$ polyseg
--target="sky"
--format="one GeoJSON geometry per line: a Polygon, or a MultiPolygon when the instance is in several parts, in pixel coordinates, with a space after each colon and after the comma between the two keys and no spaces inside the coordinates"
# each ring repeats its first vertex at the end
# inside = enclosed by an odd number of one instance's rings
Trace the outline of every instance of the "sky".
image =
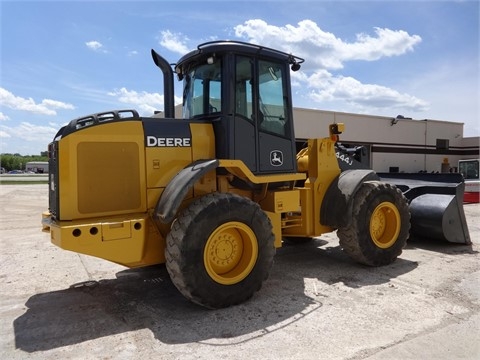
{"type": "MultiPolygon", "coordinates": [[[[172,63],[201,43],[214,40],[239,40],[275,48],[305,58],[301,70],[292,74],[293,103],[295,107],[396,117],[400,115],[420,120],[427,119],[451,121],[464,123],[464,137],[480,135],[480,51],[479,1],[319,1],[227,1],[8,1],[0,0],[0,153],[18,153],[22,155],[37,155],[46,150],[59,128],[73,119],[93,113],[117,109],[137,109],[142,116],[151,116],[155,110],[163,110],[163,77],[149,55],[152,48],[172,63]]],[[[175,80],[176,104],[181,102],[182,84],[175,80]]]]}

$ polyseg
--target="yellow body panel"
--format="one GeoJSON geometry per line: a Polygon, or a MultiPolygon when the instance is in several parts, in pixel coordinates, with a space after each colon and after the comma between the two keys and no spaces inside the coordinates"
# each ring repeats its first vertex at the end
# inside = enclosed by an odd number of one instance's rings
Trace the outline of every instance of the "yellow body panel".
{"type": "Polygon", "coordinates": [[[140,122],[133,122],[124,121],[85,129],[70,135],[60,140],[59,145],[58,166],[61,170],[61,176],[58,180],[60,195],[59,205],[62,220],[66,220],[97,217],[142,212],[146,211],[145,163],[143,129],[140,122]]]}
{"type": "Polygon", "coordinates": [[[268,191],[265,198],[260,202],[262,209],[272,212],[276,213],[297,212],[300,210],[300,194],[299,190],[281,190],[279,191],[268,191]]]}
{"type": "Polygon", "coordinates": [[[333,228],[320,224],[320,212],[323,199],[327,190],[330,185],[340,173],[340,169],[338,163],[335,152],[335,139],[330,138],[320,139],[310,139],[306,150],[300,152],[298,158],[301,164],[300,168],[307,171],[307,178],[303,188],[297,188],[300,193],[300,199],[301,211],[285,215],[283,234],[286,236],[297,236],[314,237],[334,230],[333,228]]]}
{"type": "Polygon", "coordinates": [[[84,221],[62,221],[50,224],[50,234],[52,243],[64,249],[101,258],[130,267],[136,267],[165,262],[163,249],[165,244],[164,238],[160,235],[149,216],[143,213],[114,218],[108,218],[101,221],[88,222],[84,221]]]}
{"type": "MultiPolygon", "coordinates": [[[[215,158],[215,144],[212,124],[192,123],[190,127],[192,139],[192,147],[147,147],[145,151],[146,153],[147,190],[148,198],[148,208],[151,209],[155,207],[159,197],[172,178],[182,169],[194,161],[204,159],[211,159],[215,158]]],[[[203,178],[194,188],[195,193],[203,194],[215,191],[216,187],[215,173],[213,172],[203,178]]],[[[186,198],[191,198],[193,195],[192,190],[186,198]]]]}
{"type": "Polygon", "coordinates": [[[213,130],[213,126],[211,124],[195,123],[191,123],[190,127],[192,135],[192,143],[193,145],[191,149],[192,153],[192,159],[193,161],[201,159],[211,159],[215,158],[215,138],[213,130]]]}
{"type": "Polygon", "coordinates": [[[146,155],[147,181],[147,188],[164,188],[179,171],[191,162],[192,156],[191,147],[149,147],[145,149],[146,155]]]}
{"type": "MultiPolygon", "coordinates": [[[[192,136],[192,161],[210,159],[215,159],[215,138],[212,125],[210,124],[193,123],[190,125],[192,136]]],[[[195,197],[216,191],[217,189],[216,171],[211,171],[194,184],[194,191],[195,197]]]]}

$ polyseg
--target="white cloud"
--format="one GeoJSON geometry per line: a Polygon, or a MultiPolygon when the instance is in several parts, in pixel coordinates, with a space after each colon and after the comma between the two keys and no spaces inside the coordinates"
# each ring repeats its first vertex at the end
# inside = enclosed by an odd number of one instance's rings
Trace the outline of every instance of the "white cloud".
{"type": "Polygon", "coordinates": [[[313,89],[310,95],[312,100],[323,103],[327,101],[339,100],[343,100],[360,108],[399,108],[416,112],[420,112],[428,110],[428,103],[420,99],[410,95],[401,93],[393,89],[384,86],[373,84],[364,84],[351,77],[345,77],[341,76],[335,77],[325,70],[322,70],[312,75],[308,80],[309,87],[313,89]]]}
{"type": "Polygon", "coordinates": [[[9,117],[1,112],[0,113],[0,121],[5,121],[9,120],[9,117]]]}
{"type": "Polygon", "coordinates": [[[393,30],[385,28],[379,28],[375,28],[376,37],[372,37],[366,34],[357,34],[357,42],[353,43],[341,43],[339,47],[335,50],[339,52],[340,56],[345,60],[369,60],[367,61],[377,60],[385,56],[394,56],[401,55],[414,50],[414,46],[418,44],[422,41],[421,37],[417,35],[410,36],[406,31],[400,30],[393,30]]]}
{"type": "Polygon", "coordinates": [[[385,57],[398,56],[414,50],[415,46],[421,42],[421,37],[417,35],[409,35],[406,31],[383,28],[374,28],[375,36],[362,33],[356,35],[355,41],[351,42],[344,41],[333,34],[323,30],[314,22],[310,20],[300,21],[296,26],[288,25],[281,27],[270,25],[263,20],[253,18],[234,28],[236,36],[246,38],[247,41],[282,50],[305,58],[306,62],[302,66],[302,72],[292,73],[292,86],[299,89],[306,86],[312,90],[307,98],[326,106],[328,102],[334,103],[340,101],[347,103],[352,110],[363,112],[371,112],[380,109],[393,108],[419,112],[427,110],[429,104],[425,101],[414,96],[400,92],[385,86],[373,84],[364,84],[352,77],[347,77],[340,75],[334,75],[331,71],[338,71],[344,67],[344,63],[348,61],[375,61],[385,57]]]}
{"type": "Polygon", "coordinates": [[[138,51],[134,50],[130,51],[126,54],[129,56],[134,56],[138,54],[138,51]]]}
{"type": "Polygon", "coordinates": [[[37,125],[27,122],[23,122],[12,127],[0,125],[0,138],[8,139],[11,142],[7,144],[2,144],[2,152],[23,152],[29,154],[35,154],[46,150],[48,144],[54,137],[58,129],[48,126],[37,125]],[[24,145],[29,145],[27,150],[24,145]],[[19,150],[23,147],[23,151],[19,150]]]}
{"type": "Polygon", "coordinates": [[[66,109],[71,110],[75,108],[72,104],[62,102],[54,100],[48,99],[43,99],[40,103],[36,103],[32,98],[28,98],[28,99],[16,96],[12,93],[4,88],[0,88],[0,105],[16,110],[26,111],[46,115],[56,115],[56,109],[66,109]]]}
{"type": "MultiPolygon", "coordinates": [[[[164,108],[164,96],[160,94],[156,93],[149,93],[144,91],[138,92],[133,90],[129,90],[123,87],[108,93],[109,97],[110,96],[116,97],[119,102],[139,107],[139,110],[142,115],[149,116],[153,115],[155,110],[156,111],[160,110],[164,108]]],[[[174,97],[175,104],[179,104],[182,100],[178,97],[174,97]]]]}
{"type": "Polygon", "coordinates": [[[18,126],[14,128],[10,128],[10,134],[21,139],[28,141],[44,139],[47,143],[52,140],[53,136],[57,133],[58,129],[48,126],[41,126],[29,123],[30,122],[21,122],[18,126]]]}
{"type": "Polygon", "coordinates": [[[155,110],[159,110],[163,105],[164,102],[163,97],[164,96],[157,93],[148,93],[144,91],[139,92],[128,90],[124,87],[120,89],[116,89],[113,91],[108,93],[108,95],[116,97],[120,102],[137,106],[140,108],[140,112],[145,114],[152,115],[155,110]]]}
{"type": "Polygon", "coordinates": [[[85,43],[86,46],[91,49],[95,51],[101,51],[101,50],[103,46],[104,45],[99,42],[94,40],[93,41],[89,41],[85,43]]]}
{"type": "Polygon", "coordinates": [[[421,42],[421,37],[417,35],[412,36],[402,30],[398,31],[389,29],[375,28],[375,37],[364,33],[356,35],[356,41],[350,43],[338,38],[333,34],[323,30],[314,22],[310,20],[300,21],[297,26],[289,25],[282,27],[271,25],[260,19],[253,19],[234,27],[236,36],[245,38],[251,42],[283,50],[308,59],[305,65],[307,69],[313,66],[328,69],[338,69],[343,68],[343,61],[362,60],[373,61],[384,57],[400,55],[413,50],[414,46],[421,42]]]}
{"type": "Polygon", "coordinates": [[[161,31],[159,38],[159,44],[164,47],[173,52],[178,53],[182,55],[190,51],[186,43],[189,39],[181,33],[173,33],[167,29],[166,31],[161,31]]]}

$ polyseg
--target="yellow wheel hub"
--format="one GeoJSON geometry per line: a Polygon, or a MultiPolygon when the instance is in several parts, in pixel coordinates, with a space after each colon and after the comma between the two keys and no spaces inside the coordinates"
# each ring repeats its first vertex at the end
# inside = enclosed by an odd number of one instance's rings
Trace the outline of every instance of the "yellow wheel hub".
{"type": "Polygon", "coordinates": [[[255,264],[258,256],[258,248],[257,239],[253,231],[246,224],[239,222],[228,222],[215,229],[208,239],[204,251],[204,262],[207,272],[212,279],[218,283],[225,285],[230,285],[238,283],[248,276],[255,264]]]}
{"type": "Polygon", "coordinates": [[[370,220],[370,224],[369,228],[371,237],[376,246],[383,249],[391,247],[396,241],[400,232],[401,224],[400,214],[396,206],[390,202],[383,202],[376,207],[373,212],[370,220]]]}

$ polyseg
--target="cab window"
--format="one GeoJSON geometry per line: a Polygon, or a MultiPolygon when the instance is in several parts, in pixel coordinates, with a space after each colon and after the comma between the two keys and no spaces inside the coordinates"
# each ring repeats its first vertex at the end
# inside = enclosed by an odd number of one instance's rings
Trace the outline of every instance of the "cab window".
{"type": "Polygon", "coordinates": [[[186,75],[184,79],[183,110],[183,118],[189,118],[216,113],[221,111],[221,60],[217,59],[213,64],[204,64],[190,70],[186,75]]]}
{"type": "Polygon", "coordinates": [[[284,71],[285,67],[279,64],[273,62],[260,60],[258,64],[259,74],[259,120],[260,130],[273,133],[280,135],[285,136],[286,132],[287,124],[289,120],[287,116],[287,101],[284,71]]]}
{"type": "Polygon", "coordinates": [[[236,61],[235,95],[235,114],[243,117],[253,122],[254,118],[253,111],[253,72],[252,59],[244,56],[237,56],[236,61]]]}

